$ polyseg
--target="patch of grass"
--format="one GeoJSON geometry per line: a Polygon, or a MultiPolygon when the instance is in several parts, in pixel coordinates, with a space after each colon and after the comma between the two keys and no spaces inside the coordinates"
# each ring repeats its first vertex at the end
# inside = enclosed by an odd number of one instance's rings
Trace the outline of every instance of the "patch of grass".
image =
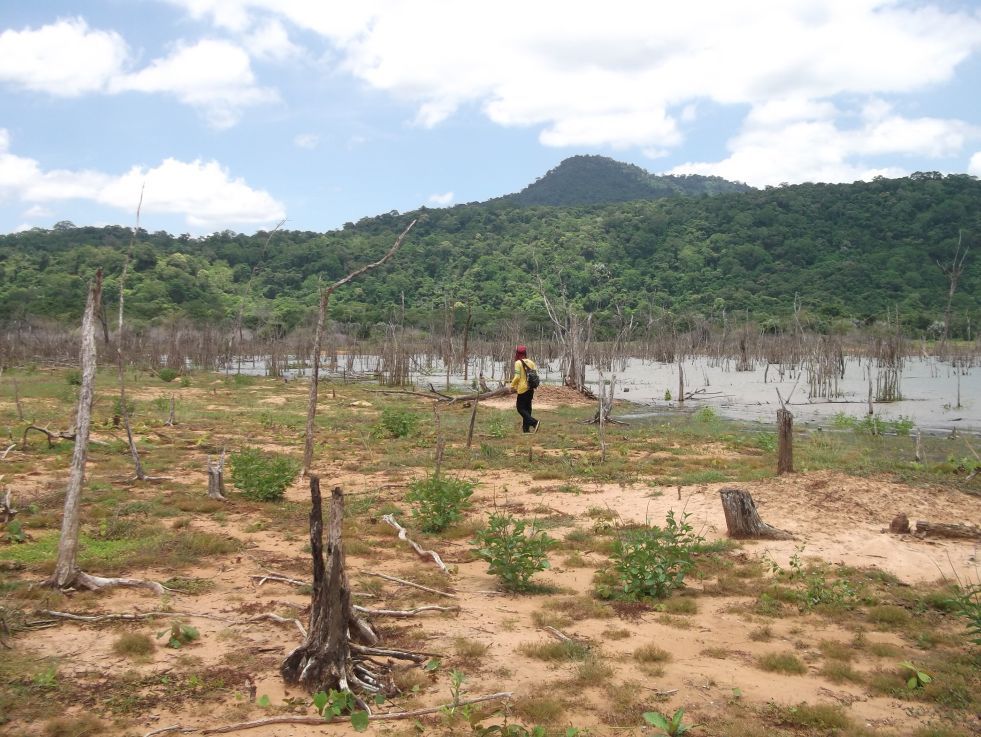
{"type": "Polygon", "coordinates": [[[564,712],[565,708],[562,702],[550,696],[540,696],[524,695],[517,698],[513,703],[514,712],[529,723],[540,724],[551,724],[557,722],[564,712]]]}
{"type": "Polygon", "coordinates": [[[883,642],[869,642],[867,646],[868,652],[878,657],[887,658],[895,658],[900,656],[903,652],[901,648],[893,643],[883,642]]]}
{"type": "Polygon", "coordinates": [[[910,620],[910,615],[908,611],[901,607],[893,605],[877,605],[869,608],[866,613],[868,621],[881,627],[894,628],[902,627],[908,624],[910,620]]]}
{"type": "Polygon", "coordinates": [[[560,641],[556,642],[528,643],[523,645],[519,648],[520,652],[528,657],[545,661],[585,661],[589,655],[589,647],[581,643],[573,641],[560,641]]]}
{"type": "Polygon", "coordinates": [[[638,647],[633,653],[632,656],[635,661],[645,664],[656,663],[665,663],[671,660],[671,656],[669,652],[651,643],[638,647]]]}
{"type": "Polygon", "coordinates": [[[87,737],[94,735],[103,734],[106,730],[106,724],[96,717],[90,714],[83,713],[75,717],[62,716],[50,719],[44,723],[42,734],[46,737],[87,737]]]}
{"type": "Polygon", "coordinates": [[[749,638],[754,641],[761,642],[769,642],[773,637],[773,633],[771,628],[767,625],[763,625],[752,630],[749,634],[749,638]]]}
{"type": "Polygon", "coordinates": [[[805,703],[801,703],[795,706],[781,707],[775,707],[775,716],[780,724],[793,727],[807,729],[817,729],[827,731],[849,729],[852,725],[851,721],[840,705],[820,704],[812,705],[805,703]]]}
{"type": "Polygon", "coordinates": [[[669,614],[682,615],[693,615],[697,613],[698,607],[696,600],[691,597],[681,597],[675,596],[657,605],[655,609],[669,614]]]}
{"type": "Polygon", "coordinates": [[[154,640],[144,633],[129,632],[121,635],[113,642],[112,650],[115,654],[136,659],[146,659],[155,652],[156,648],[154,640]]]}
{"type": "Polygon", "coordinates": [[[475,665],[479,664],[490,648],[488,644],[472,639],[461,637],[457,637],[454,641],[454,653],[462,665],[473,667],[475,665]]]}
{"type": "Polygon", "coordinates": [[[765,671],[800,675],[807,672],[807,668],[804,663],[800,660],[796,654],[789,652],[781,653],[770,653],[760,656],[757,660],[758,667],[765,671]]]}
{"type": "Polygon", "coordinates": [[[582,596],[566,597],[548,600],[542,605],[546,609],[556,611],[575,622],[587,619],[599,619],[610,618],[614,616],[614,612],[611,607],[588,596],[582,596]]]}
{"type": "Polygon", "coordinates": [[[602,686],[606,684],[614,674],[614,669],[596,657],[590,657],[580,664],[576,669],[572,683],[576,688],[597,687],[602,686]]]}
{"type": "Polygon", "coordinates": [[[821,640],[818,646],[820,651],[824,657],[831,659],[847,662],[853,660],[855,653],[855,649],[851,644],[830,640],[821,640]]]}
{"type": "Polygon", "coordinates": [[[849,663],[839,660],[825,663],[820,672],[822,676],[834,683],[846,683],[844,682],[859,684],[864,682],[864,678],[862,674],[854,669],[849,663]]]}
{"type": "Polygon", "coordinates": [[[602,634],[604,638],[611,640],[619,640],[631,637],[633,633],[629,630],[624,628],[609,628],[604,630],[602,634]]]}

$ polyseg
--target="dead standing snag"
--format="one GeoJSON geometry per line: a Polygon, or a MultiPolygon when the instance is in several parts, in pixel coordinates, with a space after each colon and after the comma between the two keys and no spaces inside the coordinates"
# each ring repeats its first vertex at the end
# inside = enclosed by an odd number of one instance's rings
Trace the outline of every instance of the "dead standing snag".
{"type": "Polygon", "coordinates": [[[281,675],[289,683],[302,685],[311,692],[335,690],[347,690],[364,693],[394,693],[394,687],[386,667],[352,654],[352,639],[369,647],[377,644],[378,637],[367,623],[356,614],[351,599],[351,592],[347,577],[341,535],[343,516],[343,494],[339,486],[332,490],[329,512],[326,560],[324,552],[322,506],[318,477],[310,476],[311,501],[310,526],[311,553],[313,560],[313,584],[311,612],[307,638],[285,659],[280,668],[281,675]]]}
{"type": "Polygon", "coordinates": [[[81,497],[89,440],[96,368],[96,350],[95,333],[96,311],[101,302],[102,274],[101,268],[96,274],[91,285],[82,322],[82,342],[80,356],[82,376],[77,408],[75,445],[71,462],[56,566],[46,585],[55,588],[85,588],[93,590],[116,585],[149,588],[158,593],[165,593],[164,587],[158,583],[131,579],[96,577],[81,571],[77,563],[81,509],[81,497]]]}

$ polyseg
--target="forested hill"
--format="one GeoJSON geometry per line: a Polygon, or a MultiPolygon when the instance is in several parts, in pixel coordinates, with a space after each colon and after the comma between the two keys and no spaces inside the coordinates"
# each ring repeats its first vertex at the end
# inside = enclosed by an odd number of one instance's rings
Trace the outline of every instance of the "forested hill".
{"type": "MultiPolygon", "coordinates": [[[[680,197],[578,207],[518,206],[505,200],[369,218],[328,233],[277,231],[266,244],[268,233],[245,236],[228,231],[198,238],[140,231],[127,280],[126,314],[135,323],[233,320],[244,298],[248,323],[280,333],[310,319],[316,302],[318,275],[331,282],[384,253],[411,218],[423,216],[392,262],[336,292],[330,305],[334,319],[369,326],[389,319],[405,305],[407,322],[424,325],[447,304],[472,304],[475,330],[487,332],[506,321],[546,322],[535,274],[539,274],[554,296],[562,291],[580,308],[609,325],[618,305],[644,323],[651,317],[667,316],[683,329],[699,319],[720,320],[723,311],[771,324],[790,324],[795,294],[801,296],[803,319],[828,330],[883,318],[897,307],[908,328],[921,331],[944,316],[949,284],[939,264],[951,261],[960,231],[970,251],[953,302],[952,334],[961,336],[981,321],[981,182],[967,175],[918,174],[908,178],[840,185],[808,184],[702,197],[680,197]]],[[[131,233],[126,227],[85,228],[61,224],[53,230],[38,229],[0,237],[0,320],[45,317],[65,322],[79,319],[87,282],[97,267],[106,269],[105,301],[112,305],[131,233]]]]}
{"type": "Polygon", "coordinates": [[[537,205],[569,206],[624,202],[636,200],[683,196],[697,196],[748,191],[753,189],[747,185],[712,176],[692,175],[652,175],[640,167],[601,156],[580,155],[565,160],[520,192],[501,199],[522,206],[537,205]]]}

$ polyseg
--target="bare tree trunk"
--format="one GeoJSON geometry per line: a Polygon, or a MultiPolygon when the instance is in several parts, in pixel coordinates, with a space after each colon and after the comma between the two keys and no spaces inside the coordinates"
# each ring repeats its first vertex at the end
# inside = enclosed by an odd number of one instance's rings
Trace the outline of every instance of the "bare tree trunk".
{"type": "Polygon", "coordinates": [[[76,415],[76,438],[69,474],[56,566],[48,582],[50,586],[62,588],[71,584],[80,572],[77,563],[78,545],[81,510],[81,494],[84,478],[94,394],[94,384],[96,369],[96,347],[94,335],[96,312],[101,301],[103,273],[99,268],[90,287],[87,302],[82,321],[80,359],[82,375],[76,415]]]}
{"type": "Polygon", "coordinates": [[[356,671],[352,660],[349,633],[369,646],[377,644],[377,638],[368,626],[358,618],[351,602],[351,593],[347,577],[341,536],[343,516],[343,493],[339,487],[333,488],[329,509],[326,565],[324,557],[322,505],[318,477],[310,476],[311,499],[310,528],[311,553],[313,558],[313,585],[311,615],[306,640],[289,655],[281,665],[280,672],[287,683],[304,685],[310,692],[336,690],[359,690],[363,692],[387,691],[388,687],[372,675],[356,671]]]}
{"type": "Polygon", "coordinates": [[[791,534],[773,527],[763,522],[758,513],[754,502],[749,492],[736,488],[729,487],[720,489],[720,494],[729,536],[736,539],[770,539],[779,540],[794,539],[791,534]]]}
{"type": "Polygon", "coordinates": [[[413,220],[398,237],[390,250],[379,260],[352,272],[326,289],[321,289],[319,309],[314,341],[313,370],[310,387],[305,435],[303,470],[303,475],[309,475],[312,462],[316,413],[318,397],[320,357],[323,335],[330,295],[339,287],[359,276],[383,264],[397,252],[409,232],[418,220],[413,220]]]}
{"type": "Polygon", "coordinates": [[[99,268],[91,285],[82,322],[82,343],[80,353],[82,377],[76,413],[76,427],[75,444],[70,468],[56,566],[46,585],[55,588],[66,588],[70,587],[94,589],[117,585],[149,588],[161,594],[165,592],[165,588],[156,582],[117,578],[103,578],[90,575],[80,570],[77,563],[81,509],[81,498],[91,423],[91,414],[94,396],[94,382],[97,362],[95,336],[96,315],[101,296],[103,273],[99,268]]]}
{"type": "Polygon", "coordinates": [[[479,398],[473,399],[473,405],[469,423],[466,445],[467,448],[471,448],[473,435],[475,427],[475,423],[479,402],[479,398]]]}
{"type": "Polygon", "coordinates": [[[777,410],[778,440],[778,451],[777,474],[794,473],[793,462],[793,414],[784,408],[777,410]]]}
{"type": "Polygon", "coordinates": [[[683,405],[685,400],[684,387],[684,372],[681,360],[679,357],[678,366],[678,378],[679,382],[678,393],[678,404],[683,405]]]}

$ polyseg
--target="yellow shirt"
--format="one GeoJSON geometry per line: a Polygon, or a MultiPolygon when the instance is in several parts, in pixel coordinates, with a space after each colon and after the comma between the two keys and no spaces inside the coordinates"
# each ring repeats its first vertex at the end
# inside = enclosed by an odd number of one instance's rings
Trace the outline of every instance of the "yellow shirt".
{"type": "MultiPolygon", "coordinates": [[[[511,388],[516,390],[516,393],[521,394],[526,393],[529,389],[527,381],[526,372],[521,360],[515,360],[514,376],[510,384],[511,388]]],[[[529,368],[537,370],[537,366],[531,359],[523,359],[529,368]]]]}

